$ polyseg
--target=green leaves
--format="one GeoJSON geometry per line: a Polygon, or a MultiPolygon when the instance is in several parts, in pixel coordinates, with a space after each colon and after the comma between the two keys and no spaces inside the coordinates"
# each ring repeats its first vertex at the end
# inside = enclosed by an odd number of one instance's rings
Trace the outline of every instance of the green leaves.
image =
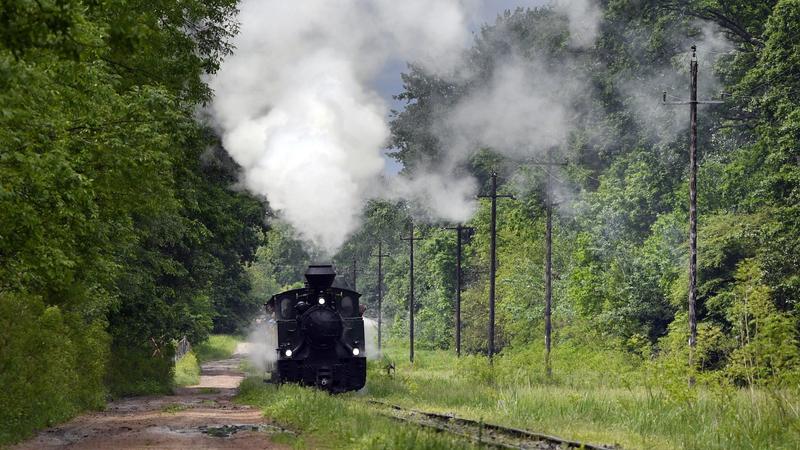
{"type": "MultiPolygon", "coordinates": [[[[555,240],[555,327],[591,324],[608,342],[620,342],[628,349],[662,351],[681,361],[679,370],[685,370],[686,353],[687,243],[688,194],[686,136],[651,118],[631,93],[631,85],[650,80],[652,108],[657,108],[659,89],[684,80],[686,54],[692,41],[717,25],[733,44],[730,54],[718,55],[713,71],[723,91],[731,93],[723,106],[705,108],[700,115],[699,246],[699,296],[700,338],[697,368],[739,383],[769,383],[791,379],[798,332],[792,328],[800,316],[800,144],[800,0],[762,2],[686,0],[668,2],[615,0],[605,3],[603,30],[595,48],[573,56],[564,45],[563,27],[542,10],[509,12],[482,30],[469,54],[469,82],[451,83],[411,66],[403,78],[405,90],[397,97],[409,103],[392,121],[393,143],[407,173],[442,157],[440,149],[450,144],[434,131],[466,91],[481,89],[509,53],[542,52],[558,64],[589,72],[591,108],[574,116],[575,128],[561,150],[570,158],[569,168],[558,174],[566,205],[557,213],[555,240]],[[733,309],[749,288],[762,304],[758,328],[765,330],[757,344],[738,340],[733,309]],[[757,267],[758,275],[743,271],[748,267],[757,267]]],[[[463,168],[483,183],[490,169],[503,171],[521,202],[499,207],[498,331],[504,343],[523,346],[540,339],[543,261],[542,180],[533,169],[483,149],[463,168]]],[[[479,350],[486,345],[488,214],[483,204],[471,222],[478,230],[466,262],[465,339],[468,349],[479,350]]],[[[401,300],[407,290],[401,269],[389,275],[390,299],[401,300]]],[[[435,305],[438,297],[421,288],[420,303],[435,305]]],[[[447,277],[433,273],[424,283],[446,286],[447,277]]],[[[430,245],[432,261],[453,250],[430,245]]]]}
{"type": "MultiPolygon", "coordinates": [[[[72,413],[90,406],[98,406],[105,397],[105,376],[117,393],[169,388],[171,380],[170,340],[186,335],[199,341],[215,327],[228,330],[238,327],[254,309],[241,263],[252,258],[263,213],[261,203],[231,189],[238,167],[223,154],[211,132],[195,120],[196,108],[210,96],[202,77],[213,70],[230,48],[226,40],[234,31],[235,1],[144,2],[117,0],[98,2],[11,0],[0,5],[0,212],[0,290],[3,300],[41,305],[45,312],[25,315],[31,329],[10,335],[12,348],[24,353],[36,351],[34,337],[44,329],[48,339],[63,341],[67,359],[35,361],[42,376],[29,394],[33,403],[50,405],[24,419],[17,432],[72,413]],[[81,377],[83,385],[74,396],[53,397],[40,381],[62,377],[81,377]],[[105,357],[113,340],[114,351],[132,355],[129,362],[114,357],[110,368],[105,357]],[[46,318],[49,326],[35,325],[46,318]]],[[[10,372],[9,390],[26,380],[25,367],[10,372]]],[[[0,365],[6,363],[10,354],[1,352],[0,365]]],[[[70,392],[71,382],[63,382],[63,392],[70,392]]]]}

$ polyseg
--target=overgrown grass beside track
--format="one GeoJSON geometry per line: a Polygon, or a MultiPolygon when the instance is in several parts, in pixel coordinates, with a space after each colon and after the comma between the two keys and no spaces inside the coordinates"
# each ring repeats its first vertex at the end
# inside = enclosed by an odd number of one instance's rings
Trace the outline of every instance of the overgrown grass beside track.
{"type": "Polygon", "coordinates": [[[234,353],[237,345],[241,340],[235,336],[229,335],[211,335],[207,340],[194,346],[192,350],[175,363],[174,382],[176,386],[187,386],[197,384],[200,378],[200,364],[203,362],[230,358],[234,353]]]}
{"type": "Polygon", "coordinates": [[[207,340],[193,346],[193,351],[200,363],[207,361],[226,359],[231,357],[234,353],[237,345],[241,340],[239,337],[231,335],[210,335],[207,340]]]}
{"type": "MultiPolygon", "coordinates": [[[[720,384],[689,389],[682,378],[669,385],[665,380],[666,372],[612,351],[607,353],[564,347],[554,354],[554,377],[545,379],[541,366],[541,353],[535,348],[497,357],[491,367],[484,357],[470,356],[459,358],[446,351],[417,351],[415,365],[408,363],[406,349],[399,347],[389,347],[384,361],[371,361],[366,392],[334,396],[294,386],[264,386],[257,377],[246,380],[239,401],[263,407],[266,416],[301,432],[299,447],[331,443],[331,447],[375,448],[373,439],[385,434],[390,439],[401,439],[390,431],[398,425],[376,416],[362,400],[372,398],[408,407],[439,412],[451,412],[462,417],[532,430],[596,444],[620,444],[624,449],[800,449],[800,398],[796,391],[743,390],[720,384]],[[396,364],[396,372],[388,376],[383,367],[390,360],[396,364]]],[[[428,448],[446,448],[451,442],[440,442],[422,433],[428,448]]],[[[394,442],[384,448],[420,448],[423,444],[409,446],[394,442]]]]}
{"type": "Polygon", "coordinates": [[[190,351],[175,363],[175,375],[174,377],[175,385],[180,387],[185,386],[189,386],[198,384],[200,379],[200,367],[196,357],[193,352],[190,351]]]}
{"type": "Polygon", "coordinates": [[[284,435],[279,439],[297,448],[320,448],[335,449],[344,448],[377,450],[404,449],[439,450],[472,448],[468,443],[451,437],[397,422],[381,415],[367,406],[361,394],[330,395],[322,391],[291,385],[277,386],[264,384],[261,377],[250,377],[242,383],[237,401],[262,408],[266,416],[282,425],[299,432],[298,436],[284,435]]]}

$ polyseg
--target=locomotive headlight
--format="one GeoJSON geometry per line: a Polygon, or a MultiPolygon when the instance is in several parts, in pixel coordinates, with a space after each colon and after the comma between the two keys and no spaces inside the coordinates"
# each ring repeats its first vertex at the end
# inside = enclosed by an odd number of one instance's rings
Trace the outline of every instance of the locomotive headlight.
{"type": "Polygon", "coordinates": [[[293,353],[291,349],[286,349],[284,353],[286,357],[291,357],[293,353]]]}
{"type": "Polygon", "coordinates": [[[320,297],[318,300],[319,305],[323,305],[327,302],[326,301],[324,297],[320,297]]]}
{"type": "Polygon", "coordinates": [[[354,356],[358,356],[360,353],[360,352],[359,348],[353,348],[352,353],[354,356]]]}

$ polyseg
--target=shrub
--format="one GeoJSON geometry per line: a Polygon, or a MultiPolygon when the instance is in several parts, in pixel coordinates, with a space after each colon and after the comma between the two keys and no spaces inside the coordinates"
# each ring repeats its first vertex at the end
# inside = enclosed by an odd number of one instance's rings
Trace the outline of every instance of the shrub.
{"type": "Polygon", "coordinates": [[[86,321],[76,314],[65,312],[58,306],[46,306],[38,296],[0,292],[0,327],[3,331],[0,337],[0,384],[3,388],[0,392],[0,445],[18,440],[30,434],[35,430],[65,420],[83,409],[102,406],[105,395],[102,380],[103,369],[108,353],[108,338],[100,322],[86,321]]]}
{"type": "Polygon", "coordinates": [[[235,337],[230,335],[211,335],[204,341],[194,345],[193,350],[198,361],[202,363],[206,361],[230,358],[234,353],[239,340],[235,337]]]}
{"type": "Polygon", "coordinates": [[[200,367],[196,357],[193,352],[189,352],[176,362],[175,369],[175,384],[178,386],[187,386],[199,383],[200,375],[200,367]]]}
{"type": "Polygon", "coordinates": [[[107,382],[112,395],[117,397],[122,396],[153,394],[170,394],[174,385],[174,370],[173,361],[174,349],[170,346],[164,346],[156,353],[152,347],[128,347],[116,345],[112,345],[112,352],[113,356],[108,365],[107,382]]]}

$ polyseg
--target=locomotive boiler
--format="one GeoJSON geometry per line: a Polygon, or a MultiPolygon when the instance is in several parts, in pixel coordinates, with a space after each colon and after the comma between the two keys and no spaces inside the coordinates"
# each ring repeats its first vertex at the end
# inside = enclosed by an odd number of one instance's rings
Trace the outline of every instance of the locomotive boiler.
{"type": "Polygon", "coordinates": [[[277,335],[277,359],[272,376],[272,381],[278,383],[295,383],[316,387],[332,392],[343,392],[361,389],[366,383],[366,365],[364,323],[359,302],[360,294],[348,289],[332,287],[336,274],[331,265],[310,265],[305,273],[306,283],[305,287],[275,294],[267,304],[268,312],[274,312],[277,335]]]}

